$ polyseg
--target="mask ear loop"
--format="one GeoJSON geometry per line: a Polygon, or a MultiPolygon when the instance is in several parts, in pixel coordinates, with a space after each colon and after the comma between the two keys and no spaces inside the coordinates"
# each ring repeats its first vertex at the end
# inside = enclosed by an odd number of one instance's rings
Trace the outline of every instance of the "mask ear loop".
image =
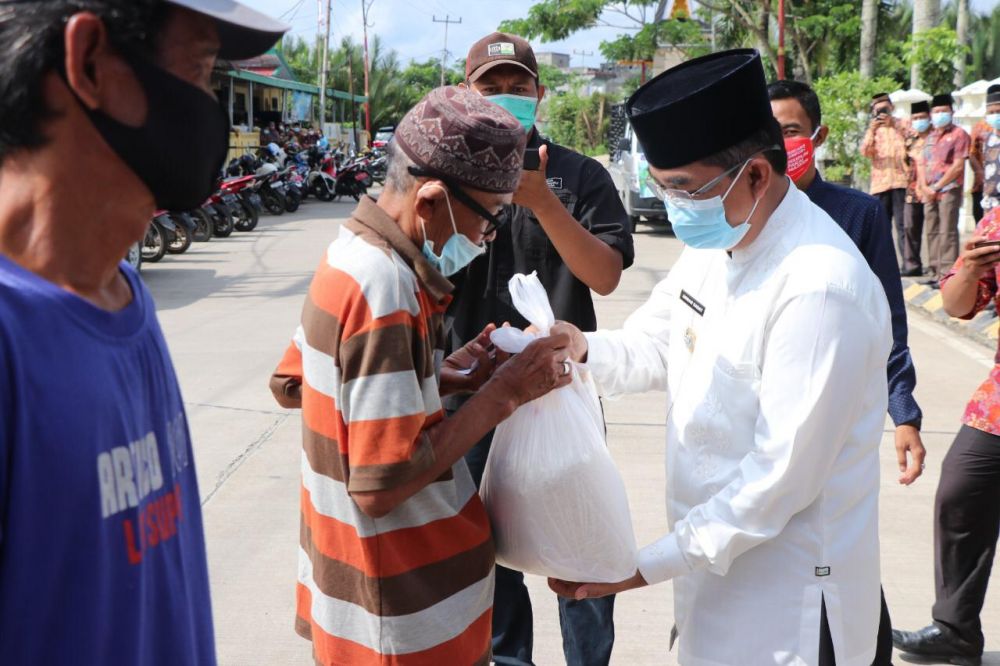
{"type": "MultiPolygon", "coordinates": [[[[449,194],[446,188],[437,183],[431,183],[424,187],[436,188],[440,190],[444,193],[451,223],[455,234],[458,234],[457,227],[454,218],[452,207],[451,207],[449,194]]],[[[420,219],[423,238],[426,244],[428,241],[425,222],[422,218],[420,219]]],[[[433,242],[432,244],[432,252],[433,250],[433,242]]]]}
{"type": "MultiPolygon", "coordinates": [[[[726,192],[721,198],[722,202],[726,199],[748,165],[754,158],[750,158],[744,163],[726,192]]],[[[761,197],[757,198],[750,212],[743,222],[742,224],[749,224],[749,222],[756,210],[763,195],[762,193],[761,197]]]]}
{"type": "Polygon", "coordinates": [[[751,162],[753,158],[751,157],[745,161],[743,165],[740,169],[727,190],[722,196],[721,199],[723,202],[726,199],[746,168],[747,165],[751,162]]]}

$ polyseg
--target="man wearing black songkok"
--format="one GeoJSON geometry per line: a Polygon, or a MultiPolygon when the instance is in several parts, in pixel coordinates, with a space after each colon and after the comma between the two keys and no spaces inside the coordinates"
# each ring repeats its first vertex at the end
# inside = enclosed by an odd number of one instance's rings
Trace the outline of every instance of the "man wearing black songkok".
{"type": "Polygon", "coordinates": [[[556,327],[571,335],[573,358],[585,362],[605,395],[665,389],[668,397],[666,462],[668,535],[640,550],[635,576],[616,584],[549,581],[558,594],[586,599],[673,579],[680,664],[806,663],[869,666],[875,655],[879,616],[878,453],[887,401],[885,364],[892,344],[889,309],[883,289],[857,248],[830,217],[799,191],[785,174],[786,160],[781,131],[772,115],[759,53],[740,49],[689,61],[654,78],[631,97],[626,108],[677,237],[688,245],[666,278],[620,330],[584,334],[566,324],[556,327]]]}

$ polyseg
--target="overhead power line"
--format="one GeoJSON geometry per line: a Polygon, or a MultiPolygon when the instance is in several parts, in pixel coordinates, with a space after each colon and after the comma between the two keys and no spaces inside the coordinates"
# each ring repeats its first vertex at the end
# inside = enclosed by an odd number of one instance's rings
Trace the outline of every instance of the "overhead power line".
{"type": "Polygon", "coordinates": [[[445,86],[445,65],[448,54],[447,45],[448,30],[449,24],[462,24],[462,16],[455,20],[450,19],[450,15],[446,15],[446,18],[442,20],[437,19],[435,14],[432,18],[433,23],[441,23],[445,24],[444,39],[444,47],[442,51],[441,64],[441,80],[440,85],[445,86]]]}

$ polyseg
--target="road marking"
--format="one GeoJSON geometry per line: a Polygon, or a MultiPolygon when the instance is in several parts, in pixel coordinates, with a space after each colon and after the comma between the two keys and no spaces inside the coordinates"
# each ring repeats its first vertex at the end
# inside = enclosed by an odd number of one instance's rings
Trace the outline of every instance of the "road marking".
{"type": "Polygon", "coordinates": [[[962,334],[938,323],[929,321],[920,316],[910,317],[908,322],[911,327],[962,354],[971,360],[991,370],[994,366],[994,357],[985,346],[962,337],[962,334]]]}

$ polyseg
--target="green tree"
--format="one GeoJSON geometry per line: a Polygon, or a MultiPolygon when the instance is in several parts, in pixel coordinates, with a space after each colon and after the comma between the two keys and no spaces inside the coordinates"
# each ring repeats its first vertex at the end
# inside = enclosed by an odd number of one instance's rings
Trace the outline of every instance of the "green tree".
{"type": "Polygon", "coordinates": [[[544,113],[546,134],[555,142],[585,154],[592,155],[606,153],[607,149],[604,142],[610,117],[610,107],[611,101],[607,95],[598,92],[588,96],[582,94],[581,87],[578,83],[572,90],[554,96],[548,99],[544,113]]]}
{"type": "Polygon", "coordinates": [[[853,182],[857,186],[867,180],[870,170],[870,162],[859,153],[859,147],[869,122],[869,103],[874,94],[895,88],[898,83],[886,77],[863,78],[858,70],[843,72],[816,80],[814,86],[821,103],[824,124],[829,127],[829,135],[824,146],[828,159],[825,174],[829,180],[853,182]]]}
{"type": "Polygon", "coordinates": [[[284,57],[296,79],[301,82],[316,85],[318,76],[318,59],[316,53],[316,44],[307,42],[300,37],[292,36],[286,36],[278,45],[276,50],[284,57]]]}
{"type": "Polygon", "coordinates": [[[924,89],[932,93],[952,91],[955,75],[955,61],[966,54],[968,47],[959,43],[955,31],[945,26],[938,26],[913,35],[905,48],[908,63],[919,71],[919,79],[924,89]]]}
{"type": "Polygon", "coordinates": [[[615,27],[626,31],[612,40],[602,42],[600,48],[603,56],[611,61],[651,60],[659,44],[672,44],[683,50],[689,58],[708,52],[708,45],[697,22],[680,20],[663,20],[667,0],[542,0],[530,7],[526,17],[502,22],[499,29],[529,38],[539,38],[543,41],[558,41],[582,30],[597,26],[615,27]]]}
{"type": "Polygon", "coordinates": [[[556,67],[543,63],[539,63],[539,82],[552,92],[570,81],[570,74],[556,67]]]}

